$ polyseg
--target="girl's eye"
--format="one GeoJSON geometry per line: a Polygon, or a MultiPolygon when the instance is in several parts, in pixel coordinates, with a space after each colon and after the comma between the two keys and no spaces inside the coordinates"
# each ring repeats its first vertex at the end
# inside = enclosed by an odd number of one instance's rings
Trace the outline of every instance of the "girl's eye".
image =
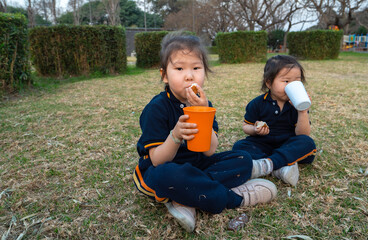
{"type": "Polygon", "coordinates": [[[176,69],[180,71],[184,69],[179,67],[177,68],[176,69]]]}

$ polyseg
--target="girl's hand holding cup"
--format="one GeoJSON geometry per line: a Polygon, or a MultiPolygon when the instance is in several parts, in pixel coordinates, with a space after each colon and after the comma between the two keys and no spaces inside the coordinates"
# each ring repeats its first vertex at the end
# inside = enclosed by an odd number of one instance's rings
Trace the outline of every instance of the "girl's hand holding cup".
{"type": "Polygon", "coordinates": [[[287,84],[285,88],[285,92],[289,98],[293,106],[299,111],[304,111],[309,109],[311,105],[311,101],[308,94],[305,89],[303,83],[300,81],[294,81],[288,84],[287,84]]]}
{"type": "Polygon", "coordinates": [[[197,125],[198,124],[185,122],[189,119],[189,116],[187,115],[183,115],[181,116],[180,116],[177,123],[172,132],[175,138],[179,139],[180,141],[183,140],[189,141],[193,139],[195,137],[194,134],[196,134],[198,132],[197,125]]]}

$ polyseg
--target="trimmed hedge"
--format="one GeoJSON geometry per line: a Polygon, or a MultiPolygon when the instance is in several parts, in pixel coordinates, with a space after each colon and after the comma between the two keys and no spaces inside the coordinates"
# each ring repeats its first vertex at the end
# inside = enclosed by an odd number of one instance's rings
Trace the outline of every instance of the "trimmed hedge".
{"type": "Polygon", "coordinates": [[[283,45],[284,35],[285,35],[285,31],[278,29],[276,30],[274,30],[268,33],[268,41],[267,43],[270,48],[272,48],[272,50],[279,49],[280,49],[279,46],[282,45],[283,45]]]}
{"type": "Polygon", "coordinates": [[[266,60],[267,48],[267,31],[237,31],[239,32],[223,33],[218,33],[215,38],[217,49],[219,56],[220,62],[225,63],[235,63],[254,62],[258,62],[266,60]]]}
{"type": "Polygon", "coordinates": [[[329,59],[337,59],[340,51],[340,48],[343,35],[343,31],[325,30],[313,30],[315,31],[292,32],[288,33],[287,38],[288,46],[289,50],[289,54],[302,59],[320,60],[329,59]]]}
{"type": "Polygon", "coordinates": [[[76,26],[61,25],[49,27],[37,27],[30,30],[30,47],[33,63],[38,73],[44,76],[52,76],[61,77],[73,75],[87,75],[95,72],[108,73],[112,74],[125,72],[127,66],[125,30],[121,27],[109,26],[76,26]]]}
{"type": "MultiPolygon", "coordinates": [[[[161,43],[163,39],[170,31],[151,31],[149,32],[143,32],[135,34],[135,48],[137,61],[136,62],[136,67],[147,68],[158,67],[160,63],[160,57],[161,43]]],[[[193,32],[189,31],[178,31],[177,33],[180,35],[197,35],[193,32]]]]}
{"type": "Polygon", "coordinates": [[[170,32],[166,31],[153,31],[151,32],[143,32],[135,34],[135,43],[136,59],[137,57],[136,64],[137,67],[147,68],[156,67],[159,65],[160,61],[160,55],[159,57],[161,46],[161,42],[164,37],[170,32]]]}
{"type": "Polygon", "coordinates": [[[211,47],[207,47],[207,50],[209,54],[218,54],[217,47],[218,46],[209,46],[211,47]]]}
{"type": "Polygon", "coordinates": [[[24,85],[32,85],[32,80],[30,76],[29,51],[28,44],[28,36],[27,21],[24,15],[18,14],[14,14],[0,13],[0,91],[13,91],[19,89],[24,85]]]}

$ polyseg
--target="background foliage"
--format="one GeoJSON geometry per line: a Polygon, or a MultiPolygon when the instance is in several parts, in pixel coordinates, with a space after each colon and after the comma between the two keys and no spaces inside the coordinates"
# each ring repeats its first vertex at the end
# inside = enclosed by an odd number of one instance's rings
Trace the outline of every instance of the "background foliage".
{"type": "Polygon", "coordinates": [[[275,30],[268,32],[268,37],[267,44],[272,50],[279,49],[280,47],[283,43],[285,33],[286,32],[280,29],[276,29],[278,30],[275,30]]]}
{"type": "MultiPolygon", "coordinates": [[[[7,13],[14,13],[12,14],[19,13],[25,15],[25,16],[28,20],[28,14],[27,9],[22,8],[20,7],[16,7],[8,6],[7,9],[7,13]]],[[[36,25],[51,25],[51,22],[45,19],[44,16],[39,15],[41,14],[36,13],[35,16],[35,21],[36,25]]]]}
{"type": "Polygon", "coordinates": [[[26,18],[20,14],[9,14],[0,12],[0,91],[2,92],[6,89],[12,91],[19,88],[23,85],[29,85],[33,82],[30,77],[29,52],[28,45],[28,31],[26,18]]]}
{"type": "Polygon", "coordinates": [[[135,46],[137,57],[136,65],[137,67],[148,68],[152,67],[157,66],[159,65],[160,57],[159,55],[161,47],[161,42],[165,35],[168,34],[168,31],[157,31],[155,32],[145,32],[139,33],[135,35],[135,46]]]}
{"type": "Polygon", "coordinates": [[[30,46],[33,63],[38,73],[44,76],[56,76],[60,77],[72,75],[78,75],[82,74],[86,75],[93,72],[110,73],[123,73],[126,69],[127,62],[125,44],[125,31],[122,27],[102,26],[74,26],[60,25],[52,27],[37,27],[30,30],[30,46]]]}
{"type": "MultiPolygon", "coordinates": [[[[159,65],[160,61],[160,56],[161,44],[162,40],[170,31],[154,31],[150,32],[142,32],[135,35],[135,47],[137,56],[136,67],[149,68],[154,67],[159,65]]],[[[190,31],[183,31],[182,33],[185,35],[195,35],[195,33],[190,31]]]]}
{"type": "Polygon", "coordinates": [[[218,33],[215,40],[220,61],[224,63],[236,63],[253,62],[257,62],[262,61],[266,59],[267,49],[267,31],[237,31],[239,32],[223,33],[218,33]]]}
{"type": "MultiPolygon", "coordinates": [[[[144,12],[137,5],[136,1],[126,0],[120,0],[119,3],[120,11],[119,16],[121,25],[125,27],[144,27],[144,12]]],[[[87,2],[80,7],[80,24],[83,25],[94,24],[92,25],[100,24],[104,24],[108,19],[106,16],[106,11],[105,7],[102,2],[103,1],[93,1],[87,2]]],[[[163,20],[159,14],[146,13],[146,23],[148,28],[158,28],[163,26],[163,20]]],[[[73,24],[73,11],[67,11],[60,16],[57,21],[61,24],[73,24]]]]}
{"type": "Polygon", "coordinates": [[[287,40],[289,49],[289,54],[303,59],[323,60],[324,59],[337,59],[339,54],[342,39],[343,35],[343,31],[323,30],[316,30],[314,31],[292,32],[288,34],[287,40]]]}

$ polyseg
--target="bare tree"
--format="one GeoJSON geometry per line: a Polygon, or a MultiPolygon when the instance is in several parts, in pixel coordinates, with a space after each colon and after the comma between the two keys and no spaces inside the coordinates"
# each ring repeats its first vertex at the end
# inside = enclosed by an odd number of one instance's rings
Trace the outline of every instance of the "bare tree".
{"type": "Polygon", "coordinates": [[[148,3],[151,3],[153,12],[161,14],[162,17],[165,18],[169,15],[175,13],[177,13],[186,6],[188,5],[189,1],[187,0],[148,0],[148,3]]]}
{"type": "Polygon", "coordinates": [[[59,3],[60,0],[33,0],[33,5],[36,13],[37,13],[47,22],[52,22],[52,24],[57,24],[57,20],[61,10],[59,6],[58,7],[59,3]]]}
{"type": "Polygon", "coordinates": [[[164,28],[170,30],[186,29],[194,32],[198,35],[201,35],[209,40],[213,40],[218,32],[229,32],[238,29],[237,22],[234,14],[232,14],[231,4],[222,0],[192,0],[191,4],[187,4],[186,6],[182,6],[182,9],[177,12],[173,12],[168,15],[165,20],[165,24],[164,28]]]}
{"type": "Polygon", "coordinates": [[[52,20],[53,24],[57,24],[57,20],[58,10],[56,4],[57,6],[57,0],[49,0],[49,7],[53,21],[52,20]]]}
{"type": "Polygon", "coordinates": [[[285,25],[288,19],[290,19],[304,9],[304,5],[297,0],[277,0],[273,1],[269,0],[231,0],[235,7],[236,11],[234,11],[239,17],[242,21],[245,27],[249,30],[269,30],[276,29],[285,25]]]}
{"type": "MultiPolygon", "coordinates": [[[[305,23],[315,22],[315,20],[310,18],[307,12],[306,16],[303,11],[299,11],[298,14],[288,14],[285,19],[285,23],[282,28],[278,28],[280,29],[284,29],[285,30],[285,34],[283,40],[282,51],[285,52],[286,50],[287,36],[293,26],[300,24],[302,24],[303,27],[305,23]]],[[[305,5],[303,5],[303,10],[305,9],[305,5]]]]}
{"type": "Polygon", "coordinates": [[[89,6],[89,19],[90,19],[89,23],[91,26],[92,22],[93,24],[92,15],[91,0],[88,0],[89,6]]]}
{"type": "Polygon", "coordinates": [[[0,12],[7,12],[7,1],[5,0],[0,0],[0,12]]]}
{"type": "Polygon", "coordinates": [[[265,0],[233,0],[235,7],[237,10],[233,12],[241,17],[239,18],[241,19],[246,23],[243,25],[247,25],[247,28],[252,31],[256,30],[256,25],[257,21],[258,21],[266,16],[267,11],[267,7],[265,3],[265,0]]]}
{"type": "Polygon", "coordinates": [[[33,5],[34,5],[34,0],[32,3],[32,0],[28,0],[27,12],[28,16],[28,26],[29,28],[33,28],[35,25],[35,9],[33,5]]]}
{"type": "Polygon", "coordinates": [[[267,11],[267,15],[265,18],[261,19],[257,19],[257,23],[260,25],[263,30],[269,29],[281,24],[285,24],[288,19],[292,19],[295,14],[302,9],[303,9],[304,6],[300,4],[298,0],[292,1],[280,0],[282,1],[274,1],[276,2],[270,1],[265,1],[265,3],[267,11]]]}
{"type": "Polygon", "coordinates": [[[119,24],[120,22],[119,14],[120,12],[120,7],[119,0],[103,0],[102,2],[104,5],[107,12],[110,24],[111,25],[115,26],[119,24]]]}
{"type": "Polygon", "coordinates": [[[344,33],[349,33],[349,26],[352,21],[356,20],[355,12],[368,6],[368,1],[364,0],[305,0],[309,8],[317,13],[320,25],[323,29],[327,29],[331,25],[335,25],[339,27],[339,29],[343,29],[344,33]]]}
{"type": "Polygon", "coordinates": [[[191,22],[192,17],[190,15],[186,14],[187,10],[186,8],[184,11],[180,11],[176,13],[171,13],[166,17],[165,21],[164,28],[168,30],[177,30],[179,29],[190,30],[191,28],[192,23],[191,22]]]}
{"type": "Polygon", "coordinates": [[[45,21],[49,21],[49,15],[48,0],[39,0],[35,2],[35,4],[38,10],[40,15],[42,16],[45,21]]]}
{"type": "Polygon", "coordinates": [[[69,6],[72,10],[73,15],[73,19],[74,25],[80,25],[80,9],[83,3],[83,0],[69,0],[68,4],[69,6]]]}
{"type": "Polygon", "coordinates": [[[189,30],[193,32],[197,32],[198,26],[198,17],[196,13],[197,13],[199,8],[196,0],[190,0],[187,5],[183,6],[182,7],[180,11],[168,13],[165,23],[165,24],[164,28],[173,30],[178,29],[182,29],[189,30]]]}
{"type": "Polygon", "coordinates": [[[294,1],[282,1],[274,3],[266,2],[267,7],[268,11],[268,17],[266,17],[264,21],[261,20],[256,22],[262,27],[260,28],[270,30],[283,29],[285,32],[282,47],[282,51],[286,51],[287,34],[289,33],[292,27],[296,25],[302,23],[302,24],[313,21],[315,20],[308,20],[307,18],[303,18],[303,11],[306,7],[304,4],[297,0],[294,1]]]}
{"type": "Polygon", "coordinates": [[[210,0],[199,4],[198,17],[199,15],[199,21],[197,21],[201,31],[207,34],[210,39],[213,40],[218,32],[230,32],[238,30],[242,30],[242,24],[239,24],[239,20],[237,15],[233,14],[233,7],[229,1],[217,0],[210,0]]]}
{"type": "Polygon", "coordinates": [[[367,30],[368,28],[368,8],[367,8],[361,12],[358,13],[357,11],[356,15],[356,19],[359,24],[360,25],[366,28],[367,30]]]}

